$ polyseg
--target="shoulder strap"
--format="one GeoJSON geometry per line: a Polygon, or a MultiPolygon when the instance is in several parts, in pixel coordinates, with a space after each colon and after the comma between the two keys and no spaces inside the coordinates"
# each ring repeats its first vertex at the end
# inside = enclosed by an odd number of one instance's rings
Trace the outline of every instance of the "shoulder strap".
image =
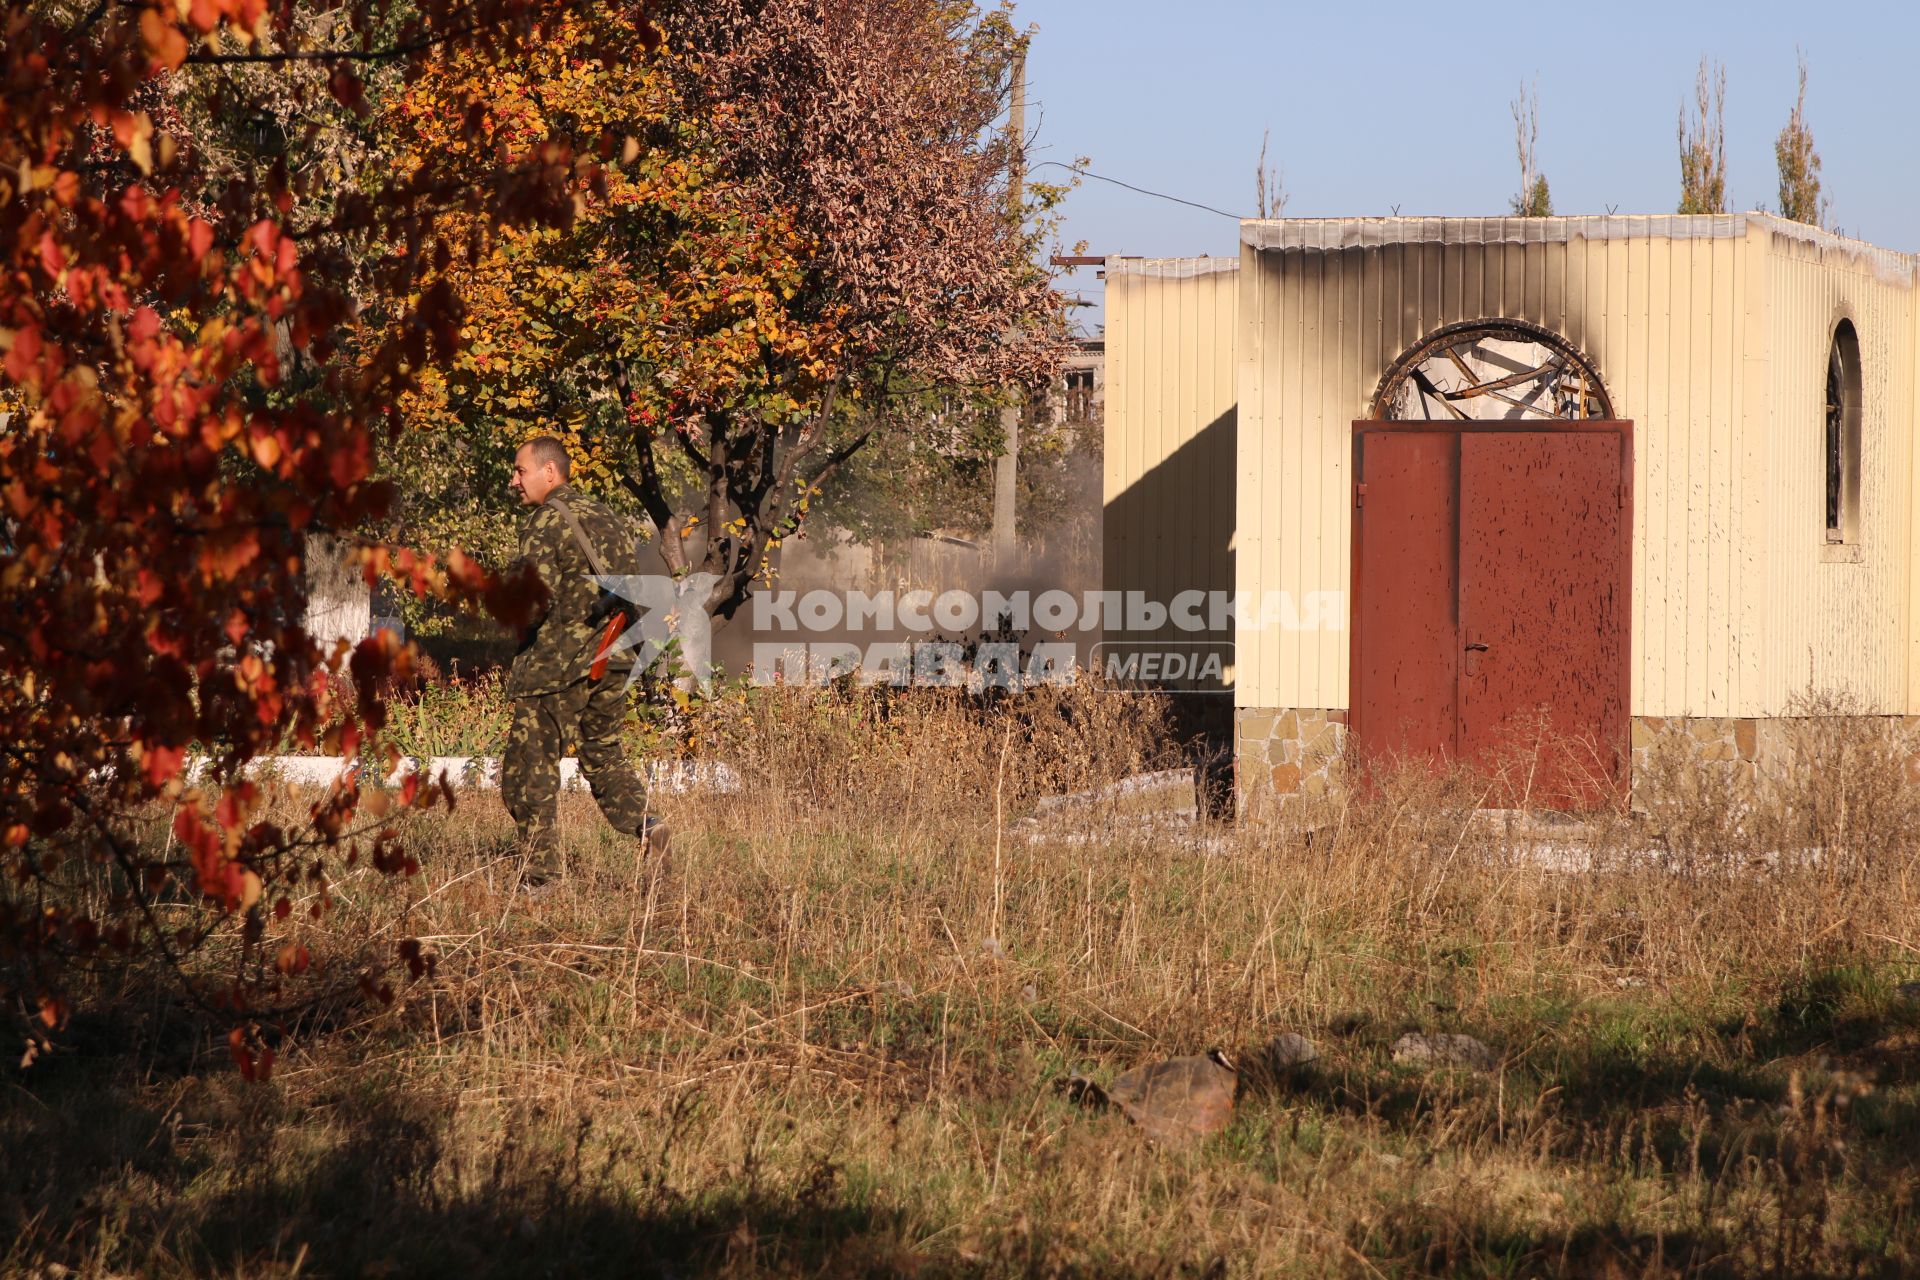
{"type": "Polygon", "coordinates": [[[567,523],[575,539],[584,552],[594,575],[601,577],[608,576],[605,566],[596,551],[576,516],[564,500],[550,497],[547,501],[560,512],[567,523]]]}

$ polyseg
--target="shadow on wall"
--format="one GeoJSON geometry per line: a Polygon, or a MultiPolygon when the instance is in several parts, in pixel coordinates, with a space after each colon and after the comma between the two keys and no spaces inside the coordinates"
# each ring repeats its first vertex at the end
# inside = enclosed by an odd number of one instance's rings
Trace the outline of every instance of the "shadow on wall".
{"type": "MultiPolygon", "coordinates": [[[[1104,587],[1109,591],[1142,593],[1149,601],[1168,606],[1182,591],[1231,594],[1235,588],[1234,539],[1236,516],[1237,412],[1230,408],[1105,504],[1103,541],[1104,587]]],[[[1109,670],[1115,659],[1156,648],[1168,655],[1182,651],[1231,651],[1234,635],[1231,625],[1191,632],[1170,621],[1151,632],[1107,627],[1105,651],[1109,670]]],[[[1169,682],[1226,704],[1232,681],[1225,675],[1169,682]]],[[[1214,621],[1203,608],[1202,621],[1214,621]]]]}

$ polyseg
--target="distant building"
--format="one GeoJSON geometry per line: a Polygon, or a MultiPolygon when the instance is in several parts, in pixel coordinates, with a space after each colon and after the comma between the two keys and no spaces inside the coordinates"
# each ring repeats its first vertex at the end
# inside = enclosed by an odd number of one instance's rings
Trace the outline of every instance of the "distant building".
{"type": "Polygon", "coordinates": [[[1105,337],[1078,339],[1062,367],[1049,402],[1054,422],[1060,423],[1097,426],[1103,422],[1105,391],[1105,337]]]}

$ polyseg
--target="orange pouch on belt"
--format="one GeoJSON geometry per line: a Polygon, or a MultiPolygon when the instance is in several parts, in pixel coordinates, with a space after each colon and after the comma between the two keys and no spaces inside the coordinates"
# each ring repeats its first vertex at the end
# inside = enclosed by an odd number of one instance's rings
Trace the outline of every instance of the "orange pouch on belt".
{"type": "Polygon", "coordinates": [[[589,674],[592,681],[598,681],[604,676],[612,648],[628,624],[626,612],[615,612],[610,617],[596,650],[589,674]]]}

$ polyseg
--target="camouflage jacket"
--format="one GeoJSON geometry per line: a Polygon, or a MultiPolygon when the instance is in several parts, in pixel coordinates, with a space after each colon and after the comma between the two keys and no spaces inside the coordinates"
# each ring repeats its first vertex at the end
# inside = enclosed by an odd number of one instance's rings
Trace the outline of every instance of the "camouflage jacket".
{"type": "MultiPolygon", "coordinates": [[[[599,594],[593,569],[558,504],[571,510],[610,575],[639,573],[636,531],[625,518],[563,483],[525,517],[519,536],[520,563],[532,564],[551,596],[524,631],[507,680],[507,692],[514,697],[556,692],[586,678],[605,625],[588,621],[599,594]]],[[[631,650],[612,654],[606,670],[624,677],[634,662],[631,650]]],[[[629,625],[636,619],[630,610],[629,625]]]]}

